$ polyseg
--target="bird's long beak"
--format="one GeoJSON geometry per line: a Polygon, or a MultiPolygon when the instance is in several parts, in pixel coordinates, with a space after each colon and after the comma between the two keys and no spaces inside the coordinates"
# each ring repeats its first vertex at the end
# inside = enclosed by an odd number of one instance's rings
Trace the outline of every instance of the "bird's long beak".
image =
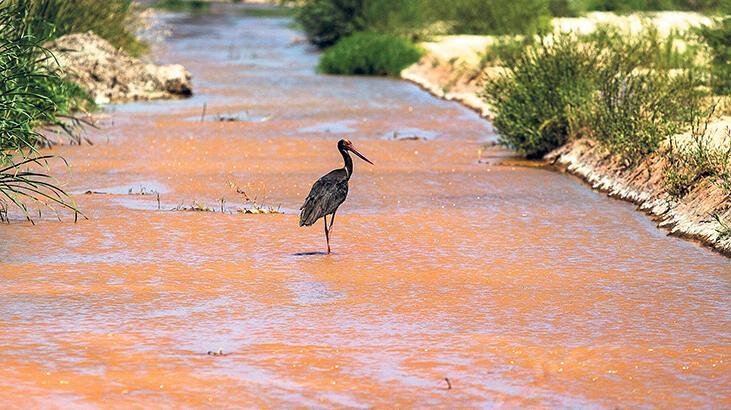
{"type": "Polygon", "coordinates": [[[363,155],[357,151],[353,146],[349,147],[349,150],[352,151],[352,152],[363,160],[367,162],[372,165],[374,165],[372,162],[363,155]]]}

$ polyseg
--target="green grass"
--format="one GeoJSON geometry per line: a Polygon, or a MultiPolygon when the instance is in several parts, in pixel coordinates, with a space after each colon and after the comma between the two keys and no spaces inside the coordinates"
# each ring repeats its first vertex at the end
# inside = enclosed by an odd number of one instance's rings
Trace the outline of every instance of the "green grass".
{"type": "Polygon", "coordinates": [[[636,164],[649,154],[655,152],[665,138],[688,129],[702,109],[703,83],[696,61],[698,51],[691,45],[681,52],[673,46],[677,34],[661,40],[655,27],[647,26],[642,33],[629,36],[611,30],[603,29],[584,39],[599,55],[600,61],[595,70],[597,90],[589,125],[593,137],[622,157],[627,164],[636,164]],[[670,69],[682,68],[683,72],[672,74],[670,69]]]}
{"type": "Polygon", "coordinates": [[[297,4],[295,18],[312,43],[321,48],[325,48],[336,43],[339,39],[360,31],[371,31],[399,36],[413,41],[423,39],[434,34],[532,34],[548,29],[550,16],[547,0],[515,0],[508,2],[502,2],[478,0],[455,0],[447,2],[440,0],[303,0],[297,4]]]}
{"type": "Polygon", "coordinates": [[[55,204],[78,212],[72,201],[44,170],[47,163],[55,157],[38,155],[36,147],[49,144],[45,136],[37,131],[37,127],[44,125],[70,131],[76,122],[68,114],[73,109],[82,105],[87,98],[79,87],[64,80],[52,54],[40,46],[47,38],[37,36],[26,27],[27,10],[23,4],[2,2],[0,6],[0,91],[0,214],[6,219],[9,206],[16,206],[31,220],[28,203],[35,203],[53,208],[55,204]]]}
{"type": "Polygon", "coordinates": [[[526,48],[535,44],[534,36],[501,36],[496,39],[495,43],[491,44],[487,49],[482,57],[480,64],[483,68],[489,65],[496,66],[494,65],[510,67],[514,66],[518,59],[523,53],[526,48]]]}
{"type": "Polygon", "coordinates": [[[681,145],[675,138],[671,138],[667,154],[669,165],[665,178],[666,191],[674,197],[679,198],[687,194],[694,185],[702,179],[707,178],[722,188],[731,198],[731,132],[727,130],[725,135],[721,136],[720,143],[711,141],[713,136],[705,128],[699,131],[693,132],[691,141],[681,145]]]}
{"type": "Polygon", "coordinates": [[[116,47],[121,48],[133,55],[139,55],[147,51],[147,45],[138,39],[134,32],[141,26],[138,17],[139,10],[132,0],[105,0],[101,2],[97,0],[12,0],[4,2],[8,4],[14,2],[25,12],[24,23],[29,31],[37,38],[51,40],[67,34],[91,31],[104,38],[116,47]]]}
{"type": "Polygon", "coordinates": [[[529,47],[515,59],[511,73],[487,81],[482,95],[495,111],[494,125],[499,130],[501,142],[529,158],[538,158],[568,141],[571,136],[579,132],[587,123],[585,115],[589,110],[596,87],[595,80],[596,57],[591,51],[579,46],[578,41],[571,36],[564,36],[557,39],[555,44],[551,46],[543,44],[533,47],[529,47]]]}
{"type": "Polygon", "coordinates": [[[449,34],[483,34],[498,35],[533,34],[545,31],[550,27],[550,13],[547,0],[522,0],[500,1],[468,0],[454,0],[450,1],[432,0],[430,4],[435,13],[430,17],[435,20],[443,20],[449,23],[449,34]]]}
{"type": "Polygon", "coordinates": [[[210,3],[205,1],[199,0],[160,0],[153,3],[153,7],[156,8],[170,11],[183,12],[189,12],[202,11],[206,10],[210,8],[210,3]]]}
{"type": "Polygon", "coordinates": [[[601,11],[611,11],[623,13],[643,11],[682,10],[689,11],[712,12],[723,12],[728,13],[731,7],[731,3],[727,0],[573,0],[574,8],[579,10],[588,11],[598,10],[601,11]]]}
{"type": "Polygon", "coordinates": [[[306,0],[299,4],[295,16],[295,20],[309,38],[310,42],[321,48],[331,46],[341,39],[366,28],[364,19],[365,5],[363,0],[306,0]]]}
{"type": "Polygon", "coordinates": [[[698,33],[708,47],[711,57],[711,84],[716,94],[721,95],[727,95],[731,94],[731,17],[727,17],[717,20],[713,25],[700,28],[698,33]]]}
{"type": "Polygon", "coordinates": [[[320,71],[331,74],[375,75],[398,76],[401,70],[417,61],[421,55],[421,51],[411,43],[401,38],[385,34],[371,33],[356,33],[340,41],[334,46],[325,51],[321,58],[319,66],[320,71]]]}
{"type": "Polygon", "coordinates": [[[496,112],[495,123],[504,144],[529,157],[540,157],[576,136],[590,136],[621,157],[627,165],[635,164],[657,149],[664,138],[689,128],[702,107],[704,76],[696,61],[698,50],[691,46],[681,50],[674,48],[673,40],[661,40],[654,29],[648,28],[640,34],[628,36],[604,28],[589,36],[558,35],[553,45],[528,46],[515,58],[515,49],[520,45],[510,45],[512,73],[487,81],[483,96],[496,112]],[[671,68],[683,68],[678,72],[670,72],[671,68]]]}
{"type": "Polygon", "coordinates": [[[295,12],[295,9],[291,7],[254,7],[250,8],[245,8],[241,10],[242,14],[249,17],[287,17],[294,16],[295,12]]]}

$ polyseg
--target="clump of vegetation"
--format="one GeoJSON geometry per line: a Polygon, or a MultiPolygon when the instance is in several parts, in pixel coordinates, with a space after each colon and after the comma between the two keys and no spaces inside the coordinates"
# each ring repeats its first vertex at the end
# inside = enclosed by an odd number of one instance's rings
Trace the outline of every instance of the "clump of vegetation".
{"type": "Polygon", "coordinates": [[[364,13],[365,4],[364,0],[307,0],[300,5],[294,17],[313,44],[322,48],[335,44],[339,39],[350,35],[365,28],[364,13]]]}
{"type": "Polygon", "coordinates": [[[569,136],[580,131],[587,122],[586,115],[589,111],[596,86],[595,81],[596,56],[588,49],[580,46],[575,38],[567,35],[559,37],[552,46],[544,43],[536,47],[529,47],[514,60],[511,74],[487,80],[483,96],[495,110],[496,115],[494,124],[501,134],[501,142],[529,158],[541,157],[553,149],[567,142],[569,136]]]}
{"type": "Polygon", "coordinates": [[[584,3],[576,7],[583,10],[591,10],[612,11],[625,13],[627,12],[642,11],[678,10],[701,11],[728,11],[729,5],[728,0],[580,0],[575,3],[584,3]]]}
{"type": "Polygon", "coordinates": [[[87,32],[92,31],[112,44],[116,47],[121,48],[133,55],[139,55],[148,49],[146,44],[138,39],[134,32],[140,27],[138,8],[132,0],[106,0],[102,3],[96,0],[11,0],[20,9],[25,11],[24,24],[27,31],[37,39],[52,40],[66,34],[87,32]]]}
{"type": "Polygon", "coordinates": [[[78,212],[68,196],[56,185],[51,177],[38,169],[44,167],[53,156],[38,156],[36,146],[49,144],[47,138],[36,130],[38,126],[44,124],[56,125],[64,129],[69,130],[68,112],[79,105],[84,96],[78,87],[62,79],[52,54],[41,46],[45,38],[37,36],[26,24],[28,10],[23,4],[0,2],[0,97],[0,194],[0,213],[7,215],[8,205],[15,205],[30,219],[27,201],[35,202],[51,207],[55,204],[78,212]]]}
{"type": "Polygon", "coordinates": [[[710,51],[711,57],[711,84],[716,94],[721,95],[727,95],[731,94],[731,17],[728,16],[717,21],[714,25],[701,27],[698,32],[701,37],[707,45],[710,51]]]}
{"type": "Polygon", "coordinates": [[[589,42],[600,55],[600,62],[595,70],[597,90],[590,126],[593,136],[623,158],[627,164],[636,164],[645,156],[655,151],[665,138],[689,128],[702,107],[702,82],[696,72],[696,48],[688,45],[684,51],[673,48],[674,34],[662,41],[654,27],[646,27],[642,33],[632,36],[622,35],[615,31],[604,29],[589,37],[589,42]],[[672,75],[669,69],[682,68],[682,73],[672,75]]]}
{"type": "Polygon", "coordinates": [[[526,48],[536,44],[535,36],[499,36],[494,43],[490,45],[481,59],[480,66],[483,67],[490,65],[496,65],[508,67],[514,66],[516,62],[526,48]]]}
{"type": "Polygon", "coordinates": [[[616,26],[604,25],[599,27],[594,32],[580,37],[583,41],[592,45],[598,49],[604,49],[611,53],[624,56],[622,60],[638,66],[663,70],[678,69],[692,69],[697,67],[699,56],[703,50],[703,46],[696,37],[689,33],[674,31],[665,36],[661,36],[656,26],[652,24],[645,24],[640,32],[629,35],[616,26]]]}
{"type": "Polygon", "coordinates": [[[333,74],[378,75],[398,76],[401,70],[417,61],[421,55],[421,51],[411,43],[403,39],[386,34],[370,33],[356,33],[340,41],[334,46],[326,51],[321,58],[319,68],[323,72],[333,74]]]}
{"type": "Polygon", "coordinates": [[[605,28],[589,36],[557,35],[549,46],[545,40],[540,46],[529,46],[511,64],[512,72],[499,78],[487,80],[483,96],[493,107],[496,113],[495,125],[500,132],[503,143],[530,157],[539,157],[565,143],[572,136],[591,136],[602,143],[614,153],[620,155],[627,165],[635,164],[646,155],[655,151],[664,138],[690,127],[694,115],[702,111],[703,83],[696,69],[696,48],[688,47],[682,50],[663,45],[673,43],[659,39],[656,30],[648,28],[641,34],[630,37],[605,28]],[[681,73],[671,73],[669,68],[683,68],[681,73]]]}
{"type": "Polygon", "coordinates": [[[545,31],[549,28],[550,14],[547,0],[523,0],[501,1],[467,0],[457,0],[449,1],[431,0],[431,6],[435,13],[432,18],[446,21],[450,23],[450,33],[457,34],[492,34],[496,35],[511,34],[533,34],[545,31]]]}
{"type": "Polygon", "coordinates": [[[340,39],[360,31],[371,31],[399,36],[412,40],[417,40],[431,34],[525,34],[534,33],[547,29],[550,18],[547,0],[515,0],[511,2],[492,2],[481,0],[454,0],[450,2],[439,0],[305,0],[300,2],[296,14],[296,20],[303,29],[312,43],[322,48],[333,45],[340,39]]]}
{"type": "Polygon", "coordinates": [[[727,130],[725,135],[714,135],[704,128],[699,131],[692,132],[690,140],[679,141],[672,136],[669,141],[668,154],[669,166],[665,177],[666,191],[673,196],[678,198],[687,194],[694,185],[702,179],[707,178],[722,188],[731,197],[731,133],[727,130]]]}
{"type": "Polygon", "coordinates": [[[173,11],[202,11],[207,9],[210,7],[210,3],[202,0],[160,0],[154,3],[153,2],[153,7],[166,10],[173,11]]]}

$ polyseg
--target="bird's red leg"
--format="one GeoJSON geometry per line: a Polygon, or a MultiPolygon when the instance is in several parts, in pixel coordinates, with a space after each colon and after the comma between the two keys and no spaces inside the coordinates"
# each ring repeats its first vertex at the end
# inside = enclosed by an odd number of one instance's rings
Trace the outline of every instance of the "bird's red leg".
{"type": "Polygon", "coordinates": [[[327,220],[326,215],[322,218],[324,219],[325,231],[326,238],[327,244],[327,253],[330,254],[331,252],[329,242],[329,232],[327,220]]]}

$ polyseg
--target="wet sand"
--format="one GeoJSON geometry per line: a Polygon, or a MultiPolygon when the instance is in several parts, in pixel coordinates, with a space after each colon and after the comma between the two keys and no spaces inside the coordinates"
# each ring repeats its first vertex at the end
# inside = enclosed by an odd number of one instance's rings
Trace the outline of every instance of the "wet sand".
{"type": "Polygon", "coordinates": [[[36,226],[18,220],[0,229],[0,398],[8,407],[294,407],[484,407],[503,406],[576,407],[731,407],[731,261],[705,248],[664,234],[630,205],[590,190],[577,179],[551,171],[494,164],[508,152],[490,151],[488,161],[478,162],[478,149],[496,138],[489,124],[464,107],[431,97],[410,83],[387,79],[318,76],[313,72],[318,56],[293,40],[288,19],[212,15],[168,18],[174,34],[157,52],[163,62],[182,62],[193,74],[197,95],[188,100],[112,106],[100,129],[88,132],[96,145],[53,148],[72,165],[54,168],[90,219],[76,223],[66,214],[59,223],[47,211],[36,226]],[[335,146],[340,137],[348,137],[376,166],[356,160],[350,194],[335,220],[332,255],[326,255],[322,225],[299,229],[297,211],[314,180],[342,163],[335,146]],[[285,213],[264,215],[170,211],[197,202],[231,211],[247,205],[229,182],[285,213]],[[428,137],[417,141],[391,141],[394,131],[428,137]],[[154,195],[128,195],[129,191],[160,191],[161,211],[154,195]],[[240,121],[214,122],[215,115],[233,116],[240,121]],[[204,102],[209,116],[200,122],[204,102]]]}

